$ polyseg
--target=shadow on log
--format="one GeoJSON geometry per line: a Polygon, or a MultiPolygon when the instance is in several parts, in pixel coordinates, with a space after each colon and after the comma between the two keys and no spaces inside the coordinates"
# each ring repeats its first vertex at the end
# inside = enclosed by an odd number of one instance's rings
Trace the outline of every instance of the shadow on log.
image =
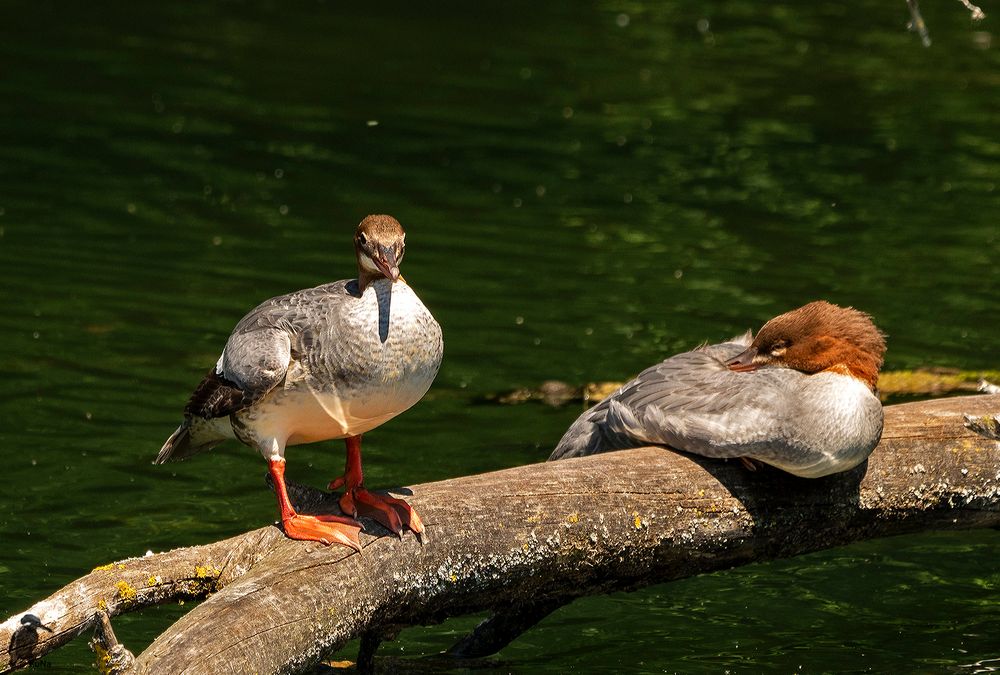
{"type": "MultiPolygon", "coordinates": [[[[344,548],[287,540],[276,526],[267,527],[219,542],[114,563],[95,570],[0,625],[0,673],[24,666],[88,630],[97,629],[98,652],[117,655],[106,662],[110,672],[304,672],[353,638],[363,637],[359,666],[370,667],[376,646],[406,626],[437,623],[452,616],[487,610],[498,613],[452,650],[457,655],[478,656],[496,651],[554,609],[580,596],[635,588],[759,561],[787,557],[866,539],[936,529],[1000,526],[1000,394],[911,403],[888,407],[883,440],[866,464],[850,472],[815,480],[799,479],[772,469],[749,472],[737,462],[712,461],[653,447],[528,466],[412,487],[411,503],[422,513],[430,540],[422,546],[410,535],[399,540],[368,522],[361,555],[344,548]],[[168,600],[206,598],[133,660],[123,646],[116,644],[107,617],[168,600]]],[[[335,510],[335,501],[317,490],[297,488],[293,495],[300,507],[335,510]]]]}

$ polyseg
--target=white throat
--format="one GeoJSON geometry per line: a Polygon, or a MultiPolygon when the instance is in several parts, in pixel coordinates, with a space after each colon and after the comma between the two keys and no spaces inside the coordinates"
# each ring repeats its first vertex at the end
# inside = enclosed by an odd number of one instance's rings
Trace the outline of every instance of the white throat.
{"type": "Polygon", "coordinates": [[[359,258],[362,268],[369,272],[381,274],[381,270],[369,256],[363,252],[359,252],[359,258]]]}

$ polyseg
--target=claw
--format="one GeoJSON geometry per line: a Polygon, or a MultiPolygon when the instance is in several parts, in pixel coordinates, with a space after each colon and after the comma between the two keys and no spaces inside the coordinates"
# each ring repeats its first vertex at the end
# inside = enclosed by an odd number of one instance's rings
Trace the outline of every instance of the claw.
{"type": "Polygon", "coordinates": [[[354,502],[351,490],[347,490],[341,497],[339,501],[339,506],[344,513],[354,518],[358,518],[358,511],[354,502]]]}
{"type": "Polygon", "coordinates": [[[424,534],[425,528],[419,515],[413,508],[406,504],[409,520],[405,523],[412,531],[418,535],[424,534]]]}
{"type": "Polygon", "coordinates": [[[404,529],[409,529],[418,535],[424,532],[424,527],[420,518],[416,511],[403,500],[387,495],[375,494],[362,487],[358,487],[348,491],[341,497],[340,503],[341,509],[346,513],[360,514],[374,519],[401,538],[404,529]]]}
{"type": "Polygon", "coordinates": [[[398,536],[402,536],[405,527],[419,535],[425,531],[420,516],[403,500],[386,495],[374,494],[363,487],[363,472],[361,466],[361,436],[352,436],[345,439],[347,454],[344,474],[332,480],[329,484],[329,489],[333,490],[343,486],[345,490],[339,501],[341,509],[345,514],[355,517],[359,514],[373,518],[398,536]]]}

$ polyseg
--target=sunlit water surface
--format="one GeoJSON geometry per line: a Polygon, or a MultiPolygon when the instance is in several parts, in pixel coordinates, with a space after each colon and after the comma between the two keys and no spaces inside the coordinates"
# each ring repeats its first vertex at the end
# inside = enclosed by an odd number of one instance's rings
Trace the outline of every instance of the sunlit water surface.
{"type": "MultiPolygon", "coordinates": [[[[405,275],[445,328],[446,358],[435,386],[420,405],[366,437],[366,479],[372,486],[420,483],[543,460],[580,408],[500,407],[480,403],[487,394],[554,378],[574,382],[624,378],[678,350],[734,334],[811,299],[823,298],[869,310],[889,336],[888,367],[997,368],[1000,327],[1000,66],[992,20],[973,26],[957,2],[924,3],[935,46],[925,50],[906,29],[905,3],[605,3],[387,4],[368,12],[330,3],[75,4],[13,1],[0,8],[0,412],[5,488],[0,499],[0,618],[13,614],[93,567],[114,559],[224,538],[274,520],[260,457],[236,445],[182,464],[150,465],[194,385],[215,359],[234,321],[264,297],[352,275],[351,231],[367,212],[394,213],[409,230],[405,275]]],[[[496,657],[495,671],[562,673],[570,669],[642,672],[977,672],[1000,666],[1000,534],[956,531],[884,540],[576,603],[559,611],[496,657]]],[[[478,619],[469,617],[406,631],[381,653],[408,658],[440,652],[478,619]]],[[[321,486],[342,466],[341,444],[290,451],[289,477],[321,486]]],[[[136,652],[189,607],[169,606],[116,619],[118,635],[136,652]]],[[[45,661],[62,672],[90,672],[91,655],[81,639],[45,661]]]]}

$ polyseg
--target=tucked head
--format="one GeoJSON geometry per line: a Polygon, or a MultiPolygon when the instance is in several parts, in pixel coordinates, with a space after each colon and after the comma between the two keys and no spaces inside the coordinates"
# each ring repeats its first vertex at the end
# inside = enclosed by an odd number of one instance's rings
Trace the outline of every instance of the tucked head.
{"type": "Polygon", "coordinates": [[[400,276],[399,266],[405,252],[405,232],[397,220],[387,215],[369,215],[357,227],[354,238],[358,267],[359,290],[363,293],[368,284],[379,278],[387,278],[395,282],[400,276]]]}
{"type": "Polygon", "coordinates": [[[884,336],[875,326],[868,314],[850,307],[845,308],[823,301],[815,301],[767,321],[757,334],[749,348],[726,364],[730,369],[743,372],[767,366],[787,367],[809,374],[827,370],[841,370],[865,382],[874,390],[885,350],[884,336]]]}

